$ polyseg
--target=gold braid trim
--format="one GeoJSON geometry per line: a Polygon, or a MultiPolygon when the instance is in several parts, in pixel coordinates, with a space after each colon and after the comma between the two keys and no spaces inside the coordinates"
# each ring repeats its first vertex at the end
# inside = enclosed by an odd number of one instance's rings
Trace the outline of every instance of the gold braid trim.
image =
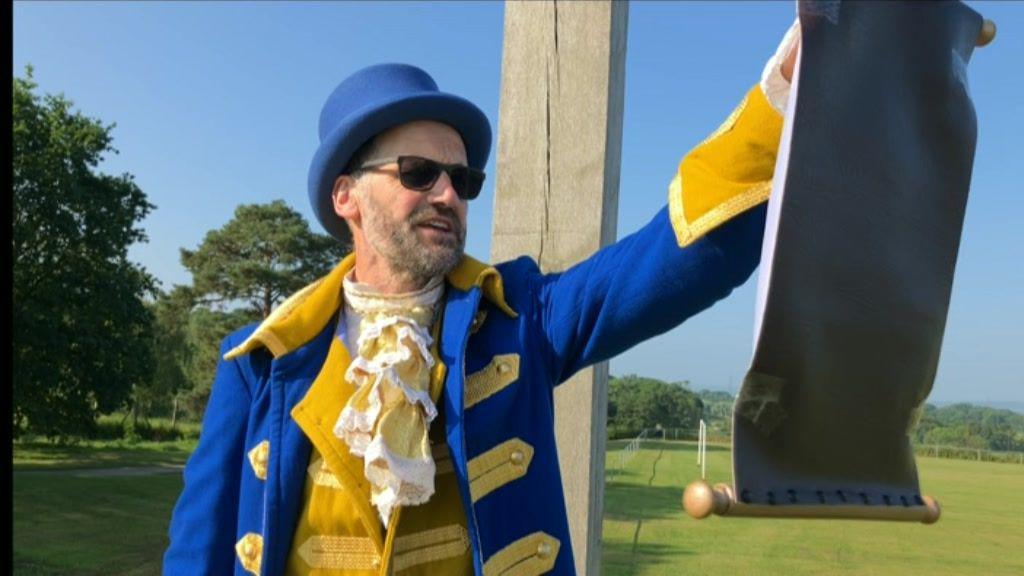
{"type": "Polygon", "coordinates": [[[468,533],[461,525],[454,524],[397,537],[394,542],[394,556],[392,564],[396,572],[422,564],[457,557],[465,553],[469,547],[468,533]]]}
{"type": "Polygon", "coordinates": [[[670,216],[676,235],[678,244],[683,248],[729,219],[767,200],[771,190],[771,181],[764,181],[756,183],[743,192],[707,212],[691,222],[687,222],[685,218],[681,179],[678,174],[670,183],[669,196],[669,206],[670,216]]]}
{"type": "Polygon", "coordinates": [[[475,503],[493,491],[516,479],[523,477],[527,473],[534,451],[533,447],[520,439],[516,438],[507,441],[472,459],[468,463],[468,471],[472,501],[475,503]]]}
{"type": "Polygon", "coordinates": [[[560,547],[560,541],[552,536],[543,532],[535,532],[510,544],[489,558],[483,568],[484,576],[533,576],[550,571],[554,566],[560,547]]]}
{"type": "Polygon", "coordinates": [[[374,570],[380,567],[381,559],[372,540],[366,537],[318,535],[309,537],[298,549],[299,556],[313,569],[343,570],[374,570]]]}
{"type": "Polygon", "coordinates": [[[491,362],[483,369],[468,376],[466,382],[466,392],[464,407],[467,409],[490,397],[519,379],[520,356],[516,354],[495,355],[491,362]]]}

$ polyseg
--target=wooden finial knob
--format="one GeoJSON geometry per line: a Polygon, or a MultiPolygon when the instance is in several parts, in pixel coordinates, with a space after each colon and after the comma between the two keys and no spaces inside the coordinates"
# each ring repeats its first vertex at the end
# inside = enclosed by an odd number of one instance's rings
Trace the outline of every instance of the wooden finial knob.
{"type": "Polygon", "coordinates": [[[927,513],[924,519],[922,519],[922,523],[927,524],[932,524],[938,521],[941,514],[941,509],[938,502],[932,497],[926,495],[922,498],[927,511],[927,513]]]}
{"type": "Polygon", "coordinates": [[[989,44],[994,38],[996,34],[996,24],[991,20],[985,19],[975,45],[980,47],[989,44]]]}
{"type": "Polygon", "coordinates": [[[689,484],[684,491],[682,504],[685,511],[694,518],[701,519],[708,517],[713,512],[714,504],[714,497],[712,488],[705,480],[697,480],[689,484]]]}
{"type": "Polygon", "coordinates": [[[703,480],[696,480],[688,485],[684,492],[682,502],[684,510],[693,518],[702,519],[714,514],[723,514],[729,509],[729,497],[727,493],[727,487],[720,485],[713,487],[703,480]]]}

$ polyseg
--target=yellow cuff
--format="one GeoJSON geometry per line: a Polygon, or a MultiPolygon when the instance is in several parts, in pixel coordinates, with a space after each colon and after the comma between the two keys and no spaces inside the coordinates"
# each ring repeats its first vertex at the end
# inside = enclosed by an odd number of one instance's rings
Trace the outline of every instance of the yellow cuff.
{"type": "Polygon", "coordinates": [[[669,208],[671,221],[679,246],[684,247],[733,217],[768,199],[782,127],[782,117],[771,106],[759,86],[755,85],[740,104],[717,130],[685,156],[669,188],[669,208]]]}

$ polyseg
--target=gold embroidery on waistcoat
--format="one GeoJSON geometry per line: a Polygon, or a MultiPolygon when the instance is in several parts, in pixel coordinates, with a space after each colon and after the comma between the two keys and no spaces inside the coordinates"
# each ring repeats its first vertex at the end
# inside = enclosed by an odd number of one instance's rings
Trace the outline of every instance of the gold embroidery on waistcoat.
{"type": "Polygon", "coordinates": [[[261,563],[263,547],[263,541],[262,536],[256,533],[248,533],[236,543],[235,548],[237,556],[244,569],[256,576],[260,576],[261,563]]]}
{"type": "Polygon", "coordinates": [[[422,564],[457,557],[465,553],[469,547],[468,535],[464,527],[454,524],[396,537],[394,542],[392,566],[396,572],[422,564]]]}
{"type": "Polygon", "coordinates": [[[472,459],[468,463],[468,469],[471,497],[474,503],[498,488],[525,475],[531,462],[534,451],[533,447],[520,439],[516,438],[507,441],[472,459]]]}
{"type": "Polygon", "coordinates": [[[342,485],[336,476],[330,470],[322,457],[318,457],[307,469],[309,475],[316,486],[321,486],[336,489],[342,489],[342,485]]]}
{"type": "Polygon", "coordinates": [[[495,355],[491,362],[483,369],[468,376],[466,380],[466,395],[464,405],[467,409],[502,390],[519,379],[520,358],[518,354],[495,355]]]}
{"type": "Polygon", "coordinates": [[[374,570],[380,567],[381,559],[371,539],[366,537],[318,535],[309,537],[298,549],[299,556],[312,568],[317,569],[340,570],[374,570]]]}
{"type": "Polygon", "coordinates": [[[266,480],[270,448],[269,441],[264,440],[248,452],[248,458],[256,476],[262,480],[266,480]]]}
{"type": "Polygon", "coordinates": [[[484,576],[532,576],[550,571],[554,566],[560,547],[560,540],[543,532],[535,532],[510,544],[489,558],[483,568],[484,576]]]}

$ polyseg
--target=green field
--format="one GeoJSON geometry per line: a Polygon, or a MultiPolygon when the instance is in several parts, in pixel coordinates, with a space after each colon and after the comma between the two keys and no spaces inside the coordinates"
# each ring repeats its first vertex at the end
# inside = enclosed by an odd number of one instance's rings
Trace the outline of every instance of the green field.
{"type": "Polygon", "coordinates": [[[140,477],[84,477],[68,474],[16,471],[14,475],[13,534],[13,573],[17,575],[111,575],[136,576],[160,574],[160,560],[166,544],[167,525],[173,505],[182,485],[180,475],[156,475],[140,477]]]}
{"type": "Polygon", "coordinates": [[[146,442],[130,443],[122,441],[82,441],[73,445],[57,445],[46,442],[18,443],[15,448],[13,462],[15,470],[38,470],[104,468],[135,466],[166,466],[183,465],[197,444],[196,440],[182,440],[173,442],[146,442]]]}
{"type": "MultiPolygon", "coordinates": [[[[698,521],[684,515],[680,504],[684,486],[699,476],[694,443],[647,442],[622,470],[617,469],[619,443],[614,443],[608,452],[605,501],[603,568],[606,575],[748,575],[842,574],[871,575],[906,574],[949,575],[980,574],[1024,575],[1024,469],[1021,465],[932,458],[917,458],[923,493],[935,496],[942,504],[942,518],[934,525],[865,521],[739,519],[714,517],[698,521]]],[[[709,446],[707,477],[712,482],[731,482],[731,456],[725,447],[709,446]]]]}
{"type": "MultiPolygon", "coordinates": [[[[918,458],[924,492],[938,497],[943,506],[943,518],[935,525],[846,521],[792,521],[712,518],[698,522],[684,515],[680,503],[683,487],[698,476],[693,443],[648,442],[622,470],[617,469],[619,443],[614,443],[608,454],[603,563],[606,575],[763,574],[1024,574],[1024,469],[1021,465],[926,458],[918,458]]],[[[181,486],[180,474],[126,477],[89,475],[63,466],[107,468],[134,465],[151,467],[180,464],[186,455],[183,447],[148,445],[120,446],[109,444],[66,449],[42,445],[16,446],[13,500],[14,575],[159,575],[169,515],[181,486]]],[[[729,481],[729,453],[722,448],[708,447],[708,480],[729,481]]]]}

